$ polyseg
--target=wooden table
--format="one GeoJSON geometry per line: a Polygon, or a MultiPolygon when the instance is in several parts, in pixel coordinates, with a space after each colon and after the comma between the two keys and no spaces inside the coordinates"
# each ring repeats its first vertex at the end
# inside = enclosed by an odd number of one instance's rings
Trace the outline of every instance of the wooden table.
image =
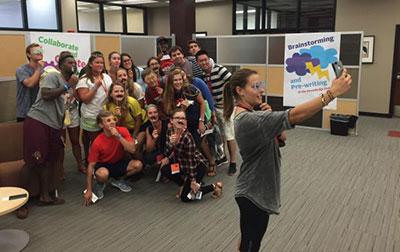
{"type": "MultiPolygon", "coordinates": [[[[24,189],[16,187],[0,187],[0,216],[4,215],[13,211],[24,205],[29,199],[29,193],[24,189]],[[24,197],[10,200],[8,197],[22,194],[27,194],[24,197]]],[[[9,229],[4,230],[0,230],[0,251],[3,252],[20,251],[25,248],[29,241],[29,234],[23,230],[9,229]]]]}

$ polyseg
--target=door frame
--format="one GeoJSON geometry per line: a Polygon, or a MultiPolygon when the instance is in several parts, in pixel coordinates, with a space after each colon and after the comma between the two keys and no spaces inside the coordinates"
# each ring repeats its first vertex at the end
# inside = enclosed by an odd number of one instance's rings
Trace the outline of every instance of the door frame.
{"type": "Polygon", "coordinates": [[[396,25],[395,34],[394,49],[393,60],[392,73],[391,88],[390,95],[389,116],[393,118],[394,110],[395,91],[397,79],[397,65],[400,64],[400,53],[400,25],[398,24],[396,25]]]}

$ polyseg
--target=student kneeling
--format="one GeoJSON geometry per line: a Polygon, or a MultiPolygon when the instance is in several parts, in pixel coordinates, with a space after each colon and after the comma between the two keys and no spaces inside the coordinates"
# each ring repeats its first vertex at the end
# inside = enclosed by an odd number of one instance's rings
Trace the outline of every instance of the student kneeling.
{"type": "Polygon", "coordinates": [[[207,166],[207,161],[201,152],[197,150],[195,142],[191,134],[187,129],[187,124],[185,111],[181,109],[176,109],[172,114],[172,128],[168,130],[165,152],[165,157],[160,161],[161,171],[162,175],[173,181],[180,186],[179,192],[176,196],[184,202],[188,202],[196,199],[200,200],[203,195],[212,192],[215,199],[221,197],[223,184],[220,181],[210,185],[202,185],[201,182],[206,172],[207,166]]]}
{"type": "Polygon", "coordinates": [[[98,124],[103,131],[99,135],[92,144],[88,160],[89,162],[87,173],[87,188],[84,194],[84,205],[88,206],[91,201],[93,192],[101,200],[104,196],[103,192],[109,177],[113,178],[111,184],[124,192],[128,192],[131,191],[131,187],[125,183],[125,178],[128,176],[134,175],[142,170],[142,163],[137,160],[128,160],[124,159],[126,151],[133,154],[135,151],[135,144],[128,130],[123,127],[116,127],[116,120],[112,113],[108,111],[100,111],[96,119],[98,124]],[[94,186],[92,183],[93,174],[95,174],[95,181],[94,186]]]}

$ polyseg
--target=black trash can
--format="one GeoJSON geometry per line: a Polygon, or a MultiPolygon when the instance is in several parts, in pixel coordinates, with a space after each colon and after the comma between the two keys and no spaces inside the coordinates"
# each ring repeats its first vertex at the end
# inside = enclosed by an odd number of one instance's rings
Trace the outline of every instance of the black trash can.
{"type": "Polygon", "coordinates": [[[355,126],[356,122],[358,118],[358,117],[354,115],[350,115],[349,122],[349,128],[353,129],[355,126]]]}
{"type": "Polygon", "coordinates": [[[348,130],[350,125],[350,121],[351,115],[335,114],[331,114],[330,119],[330,126],[331,134],[336,135],[347,136],[348,134],[348,130]]]}

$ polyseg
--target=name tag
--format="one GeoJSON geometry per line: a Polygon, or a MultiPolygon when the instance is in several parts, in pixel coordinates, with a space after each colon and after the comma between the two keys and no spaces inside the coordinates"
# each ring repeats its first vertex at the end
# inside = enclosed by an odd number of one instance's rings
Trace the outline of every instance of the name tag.
{"type": "Polygon", "coordinates": [[[180,172],[180,168],[179,163],[174,163],[172,164],[171,165],[171,174],[176,174],[180,172]]]}

